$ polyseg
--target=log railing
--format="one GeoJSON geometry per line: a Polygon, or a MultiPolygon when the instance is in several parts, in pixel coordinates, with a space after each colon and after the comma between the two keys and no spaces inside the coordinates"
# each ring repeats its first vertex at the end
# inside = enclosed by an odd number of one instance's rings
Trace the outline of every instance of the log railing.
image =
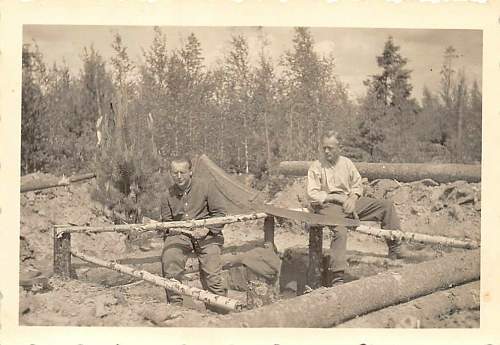
{"type": "Polygon", "coordinates": [[[202,301],[208,305],[214,306],[220,308],[225,311],[241,311],[243,308],[243,304],[241,301],[223,296],[216,295],[207,291],[194,287],[187,286],[174,279],[168,279],[155,275],[143,270],[139,270],[114,262],[104,260],[81,253],[75,250],[71,250],[72,255],[84,261],[122,273],[138,278],[164,288],[177,292],[177,293],[193,297],[195,299],[202,301]]]}
{"type": "Polygon", "coordinates": [[[206,291],[185,286],[179,282],[163,278],[144,271],[139,270],[113,262],[107,261],[84,254],[71,249],[71,234],[78,233],[128,232],[133,231],[143,232],[148,231],[163,231],[173,234],[180,234],[193,235],[187,229],[217,225],[222,225],[251,220],[264,219],[264,240],[274,246],[274,217],[261,212],[245,215],[237,215],[197,220],[165,222],[154,222],[146,224],[130,224],[93,227],[87,226],[55,226],[53,230],[54,247],[54,273],[69,279],[72,275],[72,266],[71,261],[72,255],[82,260],[145,280],[154,284],[189,296],[225,310],[242,310],[242,302],[212,294],[206,291]]]}

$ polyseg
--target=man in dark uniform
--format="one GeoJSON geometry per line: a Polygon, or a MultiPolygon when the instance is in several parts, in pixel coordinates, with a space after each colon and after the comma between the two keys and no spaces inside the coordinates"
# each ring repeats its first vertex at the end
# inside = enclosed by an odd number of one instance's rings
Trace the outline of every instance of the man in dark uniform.
{"type": "MultiPolygon", "coordinates": [[[[214,294],[227,296],[227,289],[221,275],[222,268],[221,251],[224,241],[221,227],[216,226],[208,228],[195,228],[192,232],[194,236],[190,237],[185,235],[167,235],[164,242],[164,247],[161,259],[163,276],[167,278],[182,279],[188,253],[194,252],[199,260],[200,278],[203,288],[214,294]]],[[[225,216],[224,204],[219,192],[203,179],[193,179],[192,164],[189,158],[176,158],[171,163],[170,172],[174,183],[169,189],[166,197],[161,202],[161,217],[163,222],[200,219],[225,216]]],[[[182,305],[182,296],[166,289],[167,301],[172,304],[182,305]]]]}

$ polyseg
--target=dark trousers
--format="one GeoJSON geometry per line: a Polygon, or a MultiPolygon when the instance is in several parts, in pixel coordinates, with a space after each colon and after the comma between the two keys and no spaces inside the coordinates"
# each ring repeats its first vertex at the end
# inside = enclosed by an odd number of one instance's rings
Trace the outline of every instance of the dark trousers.
{"type": "MultiPolygon", "coordinates": [[[[365,197],[360,197],[356,203],[355,210],[360,220],[367,221],[376,221],[381,222],[382,229],[399,230],[401,229],[400,221],[398,217],[392,201],[383,199],[377,199],[365,197]]],[[[336,226],[332,228],[332,237],[330,249],[330,272],[344,271],[347,267],[346,251],[347,237],[347,228],[343,226],[336,226]]],[[[345,214],[341,205],[333,204],[329,204],[320,210],[319,214],[334,215],[345,217],[352,217],[352,215],[345,214]]],[[[387,240],[388,247],[392,247],[400,245],[395,240],[387,240]]]]}
{"type": "MultiPolygon", "coordinates": [[[[200,274],[200,278],[203,288],[214,294],[225,296],[227,295],[227,289],[221,274],[222,268],[221,251],[224,241],[223,234],[210,234],[204,239],[199,241],[199,251],[195,252],[199,262],[200,274]]],[[[165,237],[164,246],[161,258],[163,276],[167,278],[172,278],[181,281],[183,276],[187,259],[187,254],[194,251],[194,249],[190,238],[184,235],[174,235],[165,237]]],[[[170,303],[182,303],[182,296],[178,294],[166,289],[167,301],[170,303]]]]}

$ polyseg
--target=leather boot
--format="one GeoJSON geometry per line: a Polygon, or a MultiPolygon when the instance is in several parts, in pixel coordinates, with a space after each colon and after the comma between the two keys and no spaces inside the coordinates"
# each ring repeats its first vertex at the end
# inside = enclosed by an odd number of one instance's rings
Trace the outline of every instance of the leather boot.
{"type": "Polygon", "coordinates": [[[406,258],[410,256],[407,250],[403,248],[402,244],[400,240],[389,240],[387,241],[388,249],[388,258],[392,260],[406,258]]]}
{"type": "Polygon", "coordinates": [[[344,271],[328,271],[327,273],[327,277],[326,286],[328,287],[332,287],[338,285],[340,285],[344,283],[344,271]]]}

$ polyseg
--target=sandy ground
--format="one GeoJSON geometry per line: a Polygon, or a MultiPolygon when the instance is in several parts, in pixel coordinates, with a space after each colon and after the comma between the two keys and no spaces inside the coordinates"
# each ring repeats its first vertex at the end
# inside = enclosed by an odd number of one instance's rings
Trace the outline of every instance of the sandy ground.
{"type": "MultiPolygon", "coordinates": [[[[54,224],[97,225],[110,224],[110,220],[103,215],[102,206],[91,199],[92,181],[69,186],[21,194],[21,263],[20,272],[24,287],[20,287],[20,325],[136,326],[156,326],[159,312],[163,320],[180,318],[189,319],[190,315],[210,314],[202,304],[186,299],[184,308],[174,307],[166,305],[164,290],[143,281],[138,281],[101,269],[80,267],[76,270],[79,280],[62,280],[52,274],[52,228],[54,224]],[[48,280],[34,286],[24,283],[44,277],[48,280]]],[[[401,217],[404,230],[480,241],[480,185],[461,182],[438,185],[429,181],[407,184],[402,184],[392,180],[379,180],[366,185],[366,195],[381,198],[392,198],[401,217]]],[[[452,250],[447,248],[416,245],[407,246],[415,255],[414,259],[392,261],[385,258],[386,246],[381,240],[357,233],[351,233],[348,242],[350,257],[348,273],[354,280],[396,267],[400,267],[440,256],[452,250]],[[358,258],[371,258],[370,263],[362,262],[358,258]]],[[[100,258],[111,259],[130,257],[152,257],[160,254],[162,245],[159,237],[145,242],[150,244],[145,249],[139,241],[132,245],[128,244],[125,235],[112,233],[94,235],[74,235],[71,242],[74,248],[100,258]]],[[[262,220],[243,224],[227,225],[224,230],[226,251],[246,251],[261,243],[263,238],[262,220]]],[[[275,242],[280,252],[291,247],[307,247],[308,236],[301,224],[283,220],[277,224],[275,242]]],[[[459,310],[449,315],[444,315],[421,327],[479,327],[479,310],[459,310]]],[[[305,185],[303,179],[297,179],[293,182],[282,181],[283,190],[277,193],[273,200],[275,204],[287,207],[300,207],[305,185]]],[[[160,269],[159,263],[143,264],[144,269],[157,274],[160,269]]],[[[230,291],[230,297],[246,300],[246,293],[239,291],[230,291]]],[[[328,248],[330,233],[324,232],[324,246],[328,248]]],[[[186,282],[194,286],[199,286],[197,279],[186,282]]],[[[25,178],[41,178],[41,174],[25,178]]]]}

